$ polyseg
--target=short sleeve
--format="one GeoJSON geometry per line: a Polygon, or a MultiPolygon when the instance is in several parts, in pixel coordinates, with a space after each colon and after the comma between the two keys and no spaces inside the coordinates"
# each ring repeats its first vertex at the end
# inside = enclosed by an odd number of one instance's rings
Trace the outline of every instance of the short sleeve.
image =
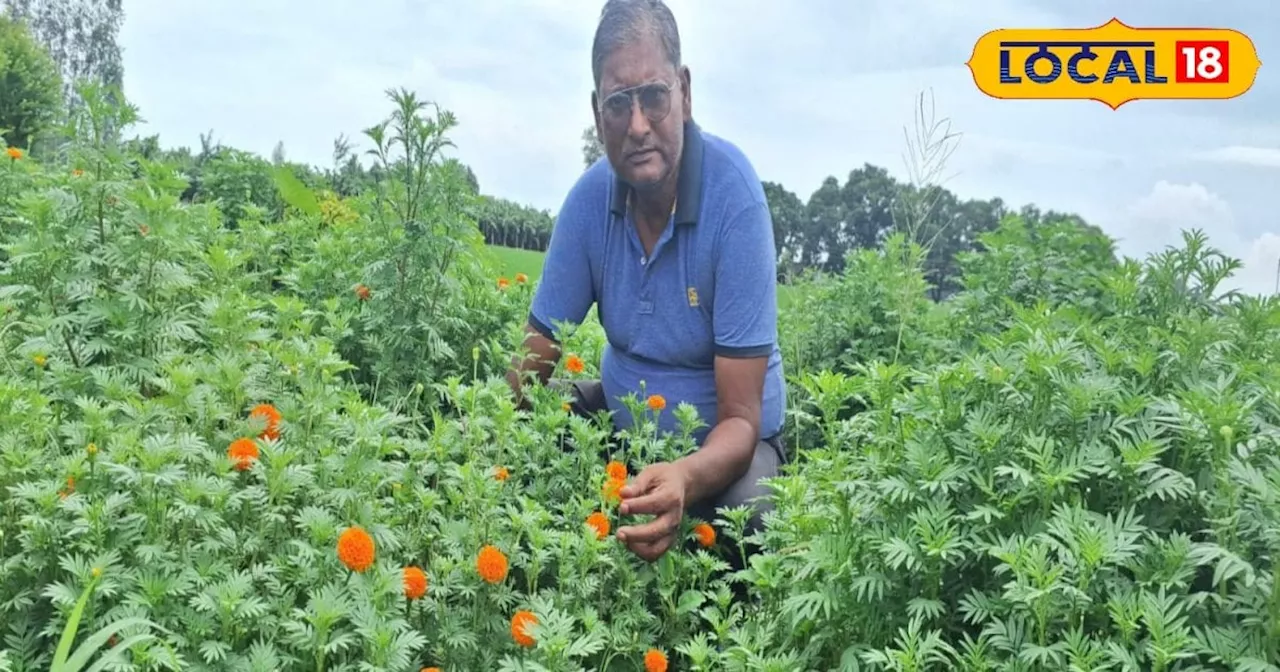
{"type": "Polygon", "coordinates": [[[580,207],[576,207],[572,196],[557,217],[544,261],[541,277],[533,299],[529,319],[531,325],[549,339],[558,340],[554,332],[561,322],[581,324],[595,299],[595,293],[588,249],[590,240],[585,231],[590,218],[580,207]]]}
{"type": "Polygon", "coordinates": [[[716,355],[741,358],[767,356],[772,352],[777,336],[776,252],[770,213],[765,203],[756,203],[742,211],[722,227],[717,244],[713,309],[713,325],[716,355]]]}

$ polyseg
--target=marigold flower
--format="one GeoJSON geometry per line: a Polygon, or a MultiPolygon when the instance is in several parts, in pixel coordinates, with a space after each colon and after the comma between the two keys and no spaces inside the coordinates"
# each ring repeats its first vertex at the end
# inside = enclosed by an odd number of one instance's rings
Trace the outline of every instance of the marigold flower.
{"type": "Polygon", "coordinates": [[[537,624],[538,620],[535,614],[526,610],[520,610],[515,613],[511,621],[511,634],[516,643],[525,647],[534,647],[535,641],[531,634],[528,633],[527,626],[537,624]]]}
{"type": "Polygon", "coordinates": [[[84,172],[82,169],[77,168],[72,171],[73,176],[75,177],[79,177],[83,176],[84,172]]]}
{"type": "Polygon", "coordinates": [[[242,471],[248,470],[252,466],[252,462],[259,458],[259,449],[256,443],[252,439],[243,437],[232,441],[228,448],[227,454],[229,458],[235,461],[234,469],[242,471]]]}
{"type": "Polygon", "coordinates": [[[562,402],[562,406],[561,407],[563,412],[571,412],[572,408],[569,402],[562,402]]]}
{"type": "Polygon", "coordinates": [[[47,358],[42,354],[38,354],[33,357],[33,362],[39,367],[44,367],[47,362],[47,358]]]}
{"type": "Polygon", "coordinates": [[[509,477],[509,470],[504,466],[497,466],[494,474],[494,478],[499,481],[506,481],[509,477]]]}
{"type": "Polygon", "coordinates": [[[7,155],[10,159],[14,160],[18,160],[23,158],[23,152],[20,148],[16,147],[7,147],[7,155]]]}
{"type": "Polygon", "coordinates": [[[338,541],[337,550],[340,561],[351,570],[362,573],[372,566],[375,558],[375,544],[371,536],[359,526],[352,526],[343,532],[338,541]]]}
{"type": "Polygon", "coordinates": [[[587,517],[586,522],[588,525],[595,529],[598,539],[602,540],[610,533],[610,520],[604,513],[597,511],[587,517]]]}
{"type": "Polygon", "coordinates": [[[627,469],[626,465],[619,461],[615,460],[609,462],[606,467],[606,472],[609,479],[614,480],[621,480],[625,481],[628,475],[627,469]]]}
{"type": "Polygon", "coordinates": [[[425,667],[419,672],[441,672],[441,668],[437,667],[425,667]]]}
{"type": "Polygon", "coordinates": [[[364,301],[368,300],[371,295],[371,291],[365,284],[358,284],[354,290],[359,300],[364,301]]]}
{"type": "Polygon", "coordinates": [[[497,282],[498,288],[501,289],[505,289],[510,286],[509,280],[505,277],[500,277],[497,282]]]}
{"type": "Polygon", "coordinates": [[[259,437],[260,438],[272,440],[278,439],[280,435],[278,426],[281,418],[279,411],[272,405],[268,403],[263,403],[254,407],[250,413],[250,418],[259,418],[266,421],[266,427],[259,437]]]}
{"type": "Polygon", "coordinates": [[[98,451],[98,447],[97,447],[96,443],[90,442],[86,448],[87,452],[90,456],[96,455],[98,451]]]}
{"type": "Polygon", "coordinates": [[[482,579],[491,584],[497,584],[505,579],[509,568],[507,558],[504,553],[493,545],[487,545],[482,548],[477,557],[476,564],[477,570],[482,579]]]}
{"type": "Polygon", "coordinates": [[[668,661],[666,655],[660,650],[651,648],[646,653],[644,657],[644,664],[646,672],[665,672],[668,668],[668,661]]]}
{"type": "Polygon", "coordinates": [[[654,411],[660,411],[664,409],[666,405],[666,399],[661,395],[656,394],[648,396],[647,403],[648,408],[654,411]]]}
{"type": "Polygon", "coordinates": [[[693,528],[693,532],[699,543],[704,547],[710,547],[715,543],[716,537],[716,531],[710,524],[704,523],[699,523],[693,528]]]}
{"type": "Polygon", "coordinates": [[[522,273],[516,273],[515,278],[516,282],[522,284],[527,282],[528,278],[526,274],[522,273]]]}
{"type": "Polygon", "coordinates": [[[410,566],[403,569],[403,579],[405,594],[408,599],[412,600],[416,600],[422,597],[426,594],[428,587],[428,578],[420,567],[410,566]]]}
{"type": "Polygon", "coordinates": [[[585,367],[583,360],[577,354],[570,354],[566,360],[566,370],[574,374],[578,374],[582,373],[585,367]]]}

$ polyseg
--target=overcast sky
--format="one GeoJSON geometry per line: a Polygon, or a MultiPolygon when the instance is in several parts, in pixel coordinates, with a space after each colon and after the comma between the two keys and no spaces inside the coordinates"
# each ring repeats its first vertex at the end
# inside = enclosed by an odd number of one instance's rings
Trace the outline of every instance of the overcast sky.
{"type": "MultiPolygon", "coordinates": [[[[962,136],[949,165],[948,187],[965,197],[1002,197],[1007,203],[1078,212],[1120,240],[1120,252],[1137,257],[1179,242],[1179,229],[1199,226],[1213,243],[1248,265],[1233,286],[1268,293],[1274,290],[1280,251],[1280,3],[1261,0],[971,0],[795,0],[669,0],[680,26],[686,63],[692,70],[694,116],[703,127],[742,146],[763,179],[779,182],[806,200],[827,175],[840,177],[865,163],[881,164],[903,179],[904,127],[911,125],[918,94],[931,89],[937,109],[962,136]],[[1135,26],[1208,26],[1240,29],[1254,40],[1263,63],[1252,91],[1231,101],[1138,101],[1116,111],[1090,101],[1000,101],[978,92],[964,63],[981,34],[999,27],[1086,27],[1109,21],[1119,3],[1126,8],[1117,18],[1135,26]]],[[[130,0],[123,32],[126,92],[148,121],[138,131],[159,134],[164,144],[198,146],[200,133],[212,130],[217,141],[266,154],[280,141],[289,159],[328,166],[334,139],[343,133],[365,149],[361,131],[389,114],[388,88],[406,87],[456,113],[455,154],[476,172],[483,191],[555,211],[582,168],[580,131],[590,122],[590,46],[599,0],[245,0],[130,0]]]]}

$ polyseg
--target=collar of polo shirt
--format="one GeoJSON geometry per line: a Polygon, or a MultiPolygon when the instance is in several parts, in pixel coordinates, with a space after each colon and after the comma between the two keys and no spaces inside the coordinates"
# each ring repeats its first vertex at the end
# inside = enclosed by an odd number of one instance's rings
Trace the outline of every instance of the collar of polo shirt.
{"type": "MultiPolygon", "coordinates": [[[[674,224],[696,224],[701,204],[703,153],[703,144],[700,127],[690,119],[684,125],[683,134],[684,138],[677,185],[677,195],[673,206],[674,224]]],[[[610,211],[617,217],[625,217],[633,189],[620,177],[615,177],[610,211]]]]}

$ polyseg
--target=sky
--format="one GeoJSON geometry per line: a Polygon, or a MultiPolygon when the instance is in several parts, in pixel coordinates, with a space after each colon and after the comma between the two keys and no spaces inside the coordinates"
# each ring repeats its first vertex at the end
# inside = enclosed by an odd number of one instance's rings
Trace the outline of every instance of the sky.
{"type": "MultiPolygon", "coordinates": [[[[900,179],[908,179],[904,154],[922,94],[932,110],[959,135],[942,184],[964,198],[1002,198],[1006,204],[1076,212],[1117,239],[1120,254],[1140,258],[1181,242],[1181,230],[1199,228],[1216,248],[1246,264],[1227,287],[1255,293],[1275,292],[1280,248],[1280,77],[1280,3],[1261,0],[971,0],[795,0],[668,0],[680,28],[684,62],[691,69],[693,116],[703,128],[742,147],[762,179],[777,182],[806,200],[828,175],[840,179],[867,163],[883,166],[900,179]],[[1136,101],[1114,110],[1092,101],[1013,101],[993,99],[978,90],[965,64],[979,36],[1004,27],[1090,27],[1114,17],[1130,25],[1234,28],[1252,38],[1263,64],[1250,92],[1226,101],[1136,101]]],[[[483,192],[555,212],[582,170],[581,132],[590,122],[590,51],[600,0],[220,0],[210,3],[163,0],[130,0],[121,32],[127,95],[146,119],[135,132],[159,135],[163,145],[199,147],[200,134],[268,156],[279,142],[290,160],[329,166],[334,140],[343,134],[362,150],[370,146],[361,131],[390,115],[389,89],[406,88],[458,116],[452,154],[474,169],[483,192]]]]}

